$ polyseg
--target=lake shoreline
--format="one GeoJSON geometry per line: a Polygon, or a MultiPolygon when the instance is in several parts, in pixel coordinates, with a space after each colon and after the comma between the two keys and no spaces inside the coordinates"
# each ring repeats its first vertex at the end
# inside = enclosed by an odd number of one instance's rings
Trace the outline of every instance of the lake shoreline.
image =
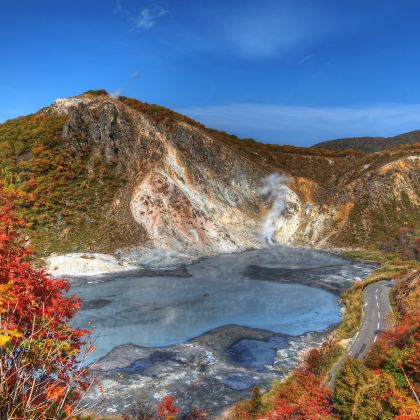
{"type": "MultiPolygon", "coordinates": [[[[144,346],[134,343],[129,338],[125,344],[117,344],[99,359],[92,368],[104,385],[106,398],[95,410],[102,415],[122,414],[138,399],[155,405],[165,395],[172,394],[179,406],[187,411],[193,404],[216,416],[236,402],[248,397],[251,387],[257,383],[262,389],[268,389],[273,380],[280,380],[290,373],[308,348],[319,346],[328,334],[335,330],[342,320],[338,320],[327,327],[292,335],[259,328],[225,324],[208,330],[178,343],[159,346],[144,346]]],[[[237,276],[239,283],[234,290],[240,290],[240,284],[252,283],[259,290],[269,284],[300,286],[303,294],[328,293],[338,303],[338,295],[352,284],[349,279],[355,280],[358,273],[368,273],[374,266],[339,257],[325,252],[289,248],[280,250],[270,249],[223,255],[215,258],[203,259],[189,266],[167,271],[139,271],[135,280],[127,280],[123,274],[79,278],[70,280],[76,294],[78,287],[87,287],[95,293],[118,282],[127,287],[147,287],[148,283],[156,281],[159,288],[185,281],[192,287],[201,276],[209,272],[223,283],[232,276],[237,276]],[[227,272],[219,267],[229,267],[227,272]],[[148,277],[153,274],[154,281],[148,277]],[[307,265],[302,267],[301,261],[307,265]],[[314,290],[305,292],[309,288],[314,290]]],[[[92,310],[108,304],[97,297],[81,303],[92,310]]],[[[101,400],[100,390],[92,390],[84,399],[89,405],[101,400]]],[[[155,307],[151,306],[148,313],[153,314],[155,309],[162,310],[162,305],[155,307]]],[[[204,302],[208,298],[203,290],[204,302]]],[[[292,300],[299,300],[297,295],[292,300]]],[[[202,303],[196,309],[201,309],[202,303]]]]}

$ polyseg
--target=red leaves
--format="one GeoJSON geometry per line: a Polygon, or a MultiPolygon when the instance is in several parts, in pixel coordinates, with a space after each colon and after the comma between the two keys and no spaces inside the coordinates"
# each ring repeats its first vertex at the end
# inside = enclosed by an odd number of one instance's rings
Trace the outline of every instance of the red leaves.
{"type": "Polygon", "coordinates": [[[418,324],[418,319],[414,320],[411,314],[407,313],[404,316],[394,328],[385,332],[382,340],[385,347],[391,347],[395,345],[401,347],[408,344],[416,329],[418,324]]]}
{"type": "Polygon", "coordinates": [[[322,380],[326,363],[332,356],[336,350],[336,346],[332,340],[326,340],[320,349],[311,349],[307,354],[302,364],[288,380],[276,389],[275,399],[272,403],[274,410],[267,417],[271,419],[289,419],[328,418],[332,412],[331,397],[330,391],[324,387],[322,380]]]}
{"type": "Polygon", "coordinates": [[[63,294],[70,289],[67,281],[53,279],[42,270],[34,269],[25,259],[31,254],[18,230],[24,225],[22,221],[14,217],[10,204],[0,208],[0,313],[0,335],[8,335],[0,347],[0,399],[2,403],[0,410],[0,417],[7,418],[11,409],[16,414],[20,413],[25,418],[36,418],[47,411],[56,415],[66,403],[66,413],[71,412],[71,408],[81,397],[79,390],[86,390],[91,382],[87,378],[87,371],[79,368],[78,355],[88,331],[72,328],[68,323],[73,317],[80,306],[79,299],[74,296],[67,297],[63,294]]]}
{"type": "Polygon", "coordinates": [[[41,270],[34,269],[23,259],[30,254],[17,230],[22,225],[21,221],[13,217],[10,207],[4,207],[0,213],[0,284],[13,281],[12,294],[18,299],[14,311],[13,318],[17,320],[21,328],[25,329],[32,325],[34,320],[48,319],[51,325],[57,326],[71,319],[79,307],[79,300],[75,296],[67,297],[62,294],[70,289],[67,282],[63,280],[55,280],[41,270]]]}
{"type": "Polygon", "coordinates": [[[156,410],[157,418],[160,420],[172,420],[176,419],[181,410],[174,404],[174,399],[172,396],[168,395],[163,398],[161,402],[158,406],[156,410]]]}
{"type": "Polygon", "coordinates": [[[330,400],[331,396],[329,390],[323,387],[320,378],[311,373],[300,370],[295,373],[293,377],[281,386],[279,388],[276,394],[276,399],[274,403],[274,412],[269,414],[268,418],[273,419],[287,419],[291,418],[295,419],[322,418],[328,418],[332,411],[330,400]]]}

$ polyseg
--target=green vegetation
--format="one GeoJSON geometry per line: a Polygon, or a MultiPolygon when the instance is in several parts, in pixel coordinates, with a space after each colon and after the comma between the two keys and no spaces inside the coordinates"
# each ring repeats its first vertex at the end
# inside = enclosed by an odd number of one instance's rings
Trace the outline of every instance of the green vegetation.
{"type": "Polygon", "coordinates": [[[38,256],[56,252],[64,252],[89,249],[90,246],[100,249],[113,249],[115,243],[123,243],[128,238],[118,237],[116,222],[110,219],[104,224],[105,210],[115,193],[126,182],[115,173],[113,168],[99,161],[94,163],[94,171],[88,171],[90,150],[76,145],[63,139],[62,132],[66,117],[53,113],[41,112],[37,114],[8,121],[0,125],[0,183],[6,195],[14,200],[18,215],[26,220],[28,233],[38,256]],[[107,230],[103,232],[102,226],[107,226],[107,230]],[[115,229],[114,235],[109,234],[115,229]]]}
{"type": "Polygon", "coordinates": [[[10,194],[14,194],[17,198],[21,215],[34,227],[42,226],[54,221],[59,217],[68,217],[71,209],[79,205],[78,197],[73,197],[74,187],[80,180],[81,168],[74,163],[69,151],[63,148],[61,133],[65,120],[62,116],[52,115],[33,115],[8,121],[0,126],[0,171],[3,188],[10,194]],[[65,206],[67,200],[71,201],[65,206]]]}
{"type": "Polygon", "coordinates": [[[403,228],[415,230],[420,230],[420,213],[417,205],[411,201],[405,192],[402,192],[399,197],[395,197],[391,196],[379,203],[372,203],[369,196],[365,197],[359,197],[355,202],[348,219],[349,229],[343,236],[343,242],[349,245],[356,246],[372,246],[373,244],[380,247],[393,238],[403,228]],[[364,230],[360,229],[363,221],[369,228],[364,230]]]}

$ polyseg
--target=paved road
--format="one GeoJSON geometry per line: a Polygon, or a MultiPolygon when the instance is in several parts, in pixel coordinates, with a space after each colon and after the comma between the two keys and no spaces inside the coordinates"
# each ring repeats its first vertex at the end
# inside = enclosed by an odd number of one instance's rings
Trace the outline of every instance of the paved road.
{"type": "Polygon", "coordinates": [[[357,337],[348,352],[349,355],[357,359],[362,359],[366,354],[369,349],[376,340],[379,333],[389,327],[385,321],[385,317],[391,310],[391,306],[389,300],[389,292],[393,285],[393,282],[385,280],[371,284],[364,289],[364,315],[362,324],[357,337]]]}

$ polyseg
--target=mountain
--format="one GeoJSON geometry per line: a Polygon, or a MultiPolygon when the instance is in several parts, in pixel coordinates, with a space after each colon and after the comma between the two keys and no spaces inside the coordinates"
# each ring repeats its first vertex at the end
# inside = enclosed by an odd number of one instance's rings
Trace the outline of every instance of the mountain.
{"type": "Polygon", "coordinates": [[[418,227],[420,223],[420,179],[419,148],[415,145],[372,154],[353,151],[333,151],[262,144],[210,129],[186,117],[156,105],[151,105],[125,97],[113,98],[104,91],[90,91],[75,97],[58,99],[51,105],[31,115],[8,121],[0,125],[0,174],[4,192],[14,197],[20,214],[29,222],[27,233],[38,255],[82,251],[113,253],[140,260],[146,251],[161,249],[170,254],[174,250],[191,258],[264,246],[264,240],[293,245],[356,247],[377,247],[392,238],[400,227],[418,227]]]}
{"type": "Polygon", "coordinates": [[[319,143],[311,147],[327,150],[342,150],[351,149],[366,152],[375,152],[393,148],[403,145],[413,145],[420,144],[420,130],[417,130],[391,137],[362,137],[346,138],[327,141],[319,143]]]}

